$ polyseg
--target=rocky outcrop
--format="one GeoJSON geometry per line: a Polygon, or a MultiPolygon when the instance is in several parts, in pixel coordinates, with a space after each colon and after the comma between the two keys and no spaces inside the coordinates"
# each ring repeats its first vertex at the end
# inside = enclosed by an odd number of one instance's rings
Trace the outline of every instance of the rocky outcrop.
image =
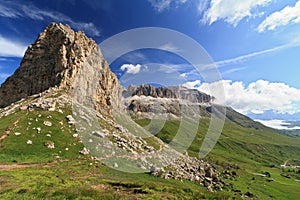
{"type": "Polygon", "coordinates": [[[130,85],[127,90],[122,93],[125,98],[125,104],[128,110],[138,118],[161,117],[162,115],[166,116],[170,119],[176,118],[182,115],[197,116],[210,116],[208,112],[205,109],[210,106],[214,102],[214,97],[201,92],[195,89],[190,89],[181,86],[155,87],[149,84],[145,84],[138,86],[130,85]]]}
{"type": "MultiPolygon", "coordinates": [[[[93,97],[95,108],[99,111],[106,114],[111,114],[111,110],[112,98],[118,93],[119,83],[115,74],[111,72],[108,65],[104,59],[98,46],[95,41],[85,36],[83,32],[75,32],[67,25],[52,23],[40,34],[35,43],[29,46],[19,67],[12,76],[7,79],[0,87],[0,108],[5,107],[23,98],[26,98],[32,95],[40,93],[50,88],[57,88],[71,92],[74,87],[76,77],[80,75],[85,78],[91,76],[91,74],[84,74],[82,71],[87,65],[97,71],[99,76],[96,86],[96,93],[93,97]]],[[[84,82],[87,83],[88,79],[84,82]]]]}
{"type": "Polygon", "coordinates": [[[211,96],[201,92],[199,90],[193,89],[189,89],[185,87],[181,86],[158,87],[156,88],[149,84],[143,84],[139,86],[130,85],[127,91],[126,96],[136,96],[134,95],[140,96],[144,95],[145,96],[150,96],[155,98],[159,97],[160,98],[170,98],[175,99],[186,100],[195,103],[209,103],[213,101],[214,97],[211,96]]]}
{"type": "Polygon", "coordinates": [[[151,175],[158,176],[165,179],[188,180],[197,182],[201,185],[205,186],[209,191],[222,190],[224,183],[221,179],[219,173],[214,169],[212,165],[205,161],[204,161],[187,155],[183,157],[172,163],[168,166],[164,168],[159,169],[159,168],[151,167],[151,175]]]}

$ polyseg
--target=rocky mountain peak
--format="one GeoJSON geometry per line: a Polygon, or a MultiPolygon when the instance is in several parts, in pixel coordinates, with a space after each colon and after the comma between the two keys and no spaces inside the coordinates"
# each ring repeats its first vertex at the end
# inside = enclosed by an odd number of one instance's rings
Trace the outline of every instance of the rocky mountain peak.
{"type": "Polygon", "coordinates": [[[176,99],[187,100],[191,102],[198,103],[209,103],[213,101],[214,97],[207,94],[203,93],[198,90],[194,89],[189,89],[185,87],[181,86],[177,86],[157,87],[152,86],[154,85],[148,84],[143,84],[139,86],[130,85],[128,88],[126,96],[148,96],[156,98],[165,98],[176,99]]]}
{"type": "Polygon", "coordinates": [[[62,89],[66,91],[70,91],[74,88],[75,77],[79,74],[84,77],[88,77],[92,74],[83,74],[82,68],[92,68],[93,70],[85,70],[84,73],[97,71],[99,76],[99,82],[97,86],[97,94],[94,100],[99,104],[104,104],[100,106],[94,106],[106,111],[111,103],[110,94],[113,88],[118,87],[118,81],[116,76],[110,70],[108,65],[104,59],[100,50],[97,44],[94,40],[87,37],[82,31],[76,32],[71,29],[70,26],[61,24],[52,23],[41,33],[33,44],[29,46],[19,67],[12,76],[7,79],[0,87],[0,108],[5,107],[23,98],[26,98],[32,95],[40,93],[50,88],[55,88],[62,89]]]}

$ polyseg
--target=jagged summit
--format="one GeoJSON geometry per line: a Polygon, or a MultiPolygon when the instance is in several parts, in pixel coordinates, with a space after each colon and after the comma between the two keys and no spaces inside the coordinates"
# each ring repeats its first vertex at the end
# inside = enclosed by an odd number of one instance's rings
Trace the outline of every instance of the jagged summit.
{"type": "Polygon", "coordinates": [[[185,87],[181,86],[177,86],[157,87],[157,88],[150,84],[143,84],[139,86],[130,85],[128,88],[126,96],[133,96],[135,95],[140,96],[145,95],[143,96],[148,96],[156,98],[158,97],[161,98],[168,98],[186,100],[196,103],[208,103],[212,102],[215,98],[196,89],[189,89],[185,87]]]}
{"type": "Polygon", "coordinates": [[[0,87],[0,108],[7,106],[14,102],[32,95],[40,93],[50,88],[54,87],[68,91],[73,88],[76,75],[80,74],[88,78],[89,74],[82,74],[81,72],[83,67],[90,67],[95,69],[93,70],[100,72],[103,76],[99,77],[99,83],[98,94],[95,101],[104,104],[102,110],[107,109],[109,102],[109,97],[112,90],[106,90],[100,89],[109,87],[111,89],[118,85],[117,77],[110,70],[108,65],[102,55],[100,49],[95,41],[89,38],[81,31],[75,32],[67,25],[51,23],[38,37],[35,43],[29,46],[19,67],[12,76],[7,79],[0,87]]]}

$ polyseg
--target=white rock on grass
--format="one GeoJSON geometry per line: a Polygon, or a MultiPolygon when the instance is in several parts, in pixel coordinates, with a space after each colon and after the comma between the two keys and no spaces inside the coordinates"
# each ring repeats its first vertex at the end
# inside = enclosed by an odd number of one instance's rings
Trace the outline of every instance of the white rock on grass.
{"type": "Polygon", "coordinates": [[[51,127],[52,125],[53,124],[49,121],[45,121],[42,123],[46,126],[47,126],[51,127]]]}
{"type": "Polygon", "coordinates": [[[55,147],[55,146],[54,142],[50,141],[48,142],[47,143],[46,141],[45,146],[50,149],[54,149],[55,147]]]}
{"type": "Polygon", "coordinates": [[[27,143],[29,145],[31,145],[33,142],[30,140],[28,140],[27,143]]]}
{"type": "Polygon", "coordinates": [[[87,155],[89,154],[89,150],[88,149],[87,150],[85,146],[81,151],[79,151],[80,154],[87,155]]]}
{"type": "Polygon", "coordinates": [[[16,132],[15,131],[14,135],[18,136],[22,134],[20,132],[16,132]]]}
{"type": "Polygon", "coordinates": [[[39,134],[41,132],[41,128],[39,127],[36,128],[36,129],[39,134]]]}
{"type": "Polygon", "coordinates": [[[67,115],[66,118],[68,119],[68,123],[71,124],[75,124],[75,120],[72,115],[67,115]]]}
{"type": "Polygon", "coordinates": [[[51,137],[51,134],[46,134],[47,137],[51,137]]]}
{"type": "Polygon", "coordinates": [[[78,136],[78,134],[73,134],[73,138],[77,138],[78,136]]]}
{"type": "Polygon", "coordinates": [[[20,109],[21,110],[23,111],[28,109],[28,106],[26,104],[25,106],[21,106],[20,109]]]}

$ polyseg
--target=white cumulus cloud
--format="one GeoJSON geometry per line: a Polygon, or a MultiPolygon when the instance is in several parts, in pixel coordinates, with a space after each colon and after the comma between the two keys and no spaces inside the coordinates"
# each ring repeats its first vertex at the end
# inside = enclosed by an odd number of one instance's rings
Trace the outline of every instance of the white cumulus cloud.
{"type": "Polygon", "coordinates": [[[142,66],[139,64],[135,65],[131,64],[124,64],[119,68],[123,71],[127,70],[126,71],[126,73],[131,74],[136,74],[140,72],[142,66]]]}
{"type": "Polygon", "coordinates": [[[7,57],[23,57],[24,54],[27,47],[24,45],[18,43],[9,39],[5,38],[0,35],[0,56],[7,57]]]}
{"type": "Polygon", "coordinates": [[[273,0],[245,0],[241,1],[237,0],[211,0],[210,5],[210,6],[207,11],[205,11],[202,21],[203,23],[211,25],[213,23],[219,20],[223,20],[232,25],[235,26],[243,19],[247,17],[254,17],[261,14],[262,13],[257,13],[256,8],[265,6],[273,0]]]}
{"type": "Polygon", "coordinates": [[[189,88],[195,88],[200,85],[201,81],[199,80],[194,80],[196,81],[187,82],[182,85],[183,86],[189,88]]]}
{"type": "Polygon", "coordinates": [[[281,10],[273,13],[266,18],[258,27],[257,30],[258,32],[262,32],[266,30],[274,30],[279,27],[294,23],[295,24],[300,23],[300,0],[298,0],[294,6],[287,6],[281,10]]]}
{"type": "Polygon", "coordinates": [[[225,97],[225,101],[226,105],[232,107],[238,111],[244,114],[252,113],[257,114],[261,114],[266,111],[271,110],[277,113],[281,113],[294,114],[300,112],[300,89],[294,88],[284,83],[274,83],[263,80],[258,80],[249,84],[250,85],[246,86],[241,82],[234,82],[230,80],[223,80],[218,82],[210,83],[203,83],[199,86],[195,88],[199,89],[199,90],[212,95],[217,98],[217,102],[221,95],[220,86],[222,85],[224,89],[225,97]]]}

